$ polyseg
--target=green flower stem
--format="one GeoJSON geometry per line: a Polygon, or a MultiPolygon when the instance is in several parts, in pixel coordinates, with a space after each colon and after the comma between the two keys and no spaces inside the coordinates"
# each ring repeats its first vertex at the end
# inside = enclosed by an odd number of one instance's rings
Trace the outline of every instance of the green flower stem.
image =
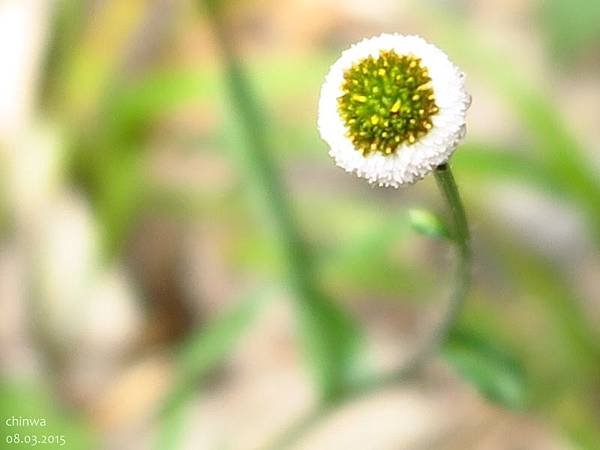
{"type": "Polygon", "coordinates": [[[452,237],[458,251],[458,258],[455,276],[455,287],[445,315],[427,343],[418,351],[409,363],[391,372],[374,376],[355,384],[340,397],[331,402],[319,404],[266,447],[269,450],[281,450],[293,446],[312,430],[315,425],[342,406],[358,398],[386,388],[391,386],[400,384],[417,374],[440,350],[456,322],[466,298],[471,280],[471,257],[470,234],[466,215],[456,183],[450,168],[446,163],[435,169],[435,176],[438,187],[448,205],[453,222],[452,237]]]}
{"type": "Polygon", "coordinates": [[[429,340],[424,346],[413,358],[410,363],[394,372],[375,379],[358,387],[357,392],[367,391],[400,382],[418,372],[438,351],[451,331],[461,311],[467,295],[471,279],[471,267],[472,263],[469,228],[463,204],[454,178],[450,168],[446,163],[437,167],[434,173],[438,187],[447,203],[452,219],[452,239],[458,250],[458,259],[454,279],[455,287],[450,301],[442,321],[438,326],[429,340]]]}
{"type": "Polygon", "coordinates": [[[389,373],[373,377],[355,385],[349,396],[356,396],[402,382],[418,373],[429,360],[437,353],[455,324],[466,298],[471,280],[471,257],[470,234],[464,207],[454,178],[450,168],[446,163],[436,168],[434,173],[438,187],[449,208],[452,220],[452,239],[458,249],[458,258],[454,280],[455,286],[445,314],[441,322],[425,345],[417,352],[409,363],[389,373]]]}
{"type": "Polygon", "coordinates": [[[270,156],[270,148],[261,112],[253,98],[243,70],[236,57],[226,32],[216,0],[204,0],[225,62],[227,80],[233,104],[238,115],[246,143],[246,163],[253,173],[255,185],[260,189],[270,209],[275,225],[276,233],[287,261],[291,284],[298,300],[298,311],[313,341],[308,343],[311,350],[320,353],[316,359],[321,371],[322,400],[316,408],[276,439],[268,448],[279,449],[288,447],[301,440],[317,423],[344,404],[356,398],[391,385],[400,383],[418,372],[437,352],[455,323],[469,287],[471,258],[467,221],[455,181],[448,166],[442,165],[436,169],[435,174],[438,186],[449,206],[454,226],[452,236],[458,248],[459,258],[456,275],[456,288],[443,320],[430,339],[408,364],[392,372],[350,382],[345,373],[353,356],[356,333],[353,322],[326,297],[319,291],[312,258],[298,228],[274,163],[270,156]]]}

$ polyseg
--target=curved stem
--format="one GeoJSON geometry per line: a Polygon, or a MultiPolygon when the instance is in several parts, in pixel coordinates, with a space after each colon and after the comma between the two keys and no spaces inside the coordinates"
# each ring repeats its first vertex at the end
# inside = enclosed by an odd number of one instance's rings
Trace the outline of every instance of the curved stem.
{"type": "Polygon", "coordinates": [[[452,237],[458,251],[458,258],[455,276],[455,287],[444,317],[429,339],[407,364],[391,372],[377,375],[363,380],[353,385],[339,397],[327,403],[321,403],[294,424],[266,448],[270,450],[281,450],[292,446],[300,441],[322,419],[352,400],[393,385],[399,384],[418,373],[439,350],[448,336],[456,322],[466,298],[471,278],[471,257],[470,236],[467,219],[458,189],[450,168],[446,163],[435,169],[435,176],[438,187],[448,205],[453,223],[452,237]]]}

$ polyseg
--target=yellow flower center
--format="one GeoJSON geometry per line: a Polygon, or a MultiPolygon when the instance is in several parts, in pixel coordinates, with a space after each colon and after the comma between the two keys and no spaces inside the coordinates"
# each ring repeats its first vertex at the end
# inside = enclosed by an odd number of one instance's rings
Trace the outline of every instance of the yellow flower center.
{"type": "Polygon", "coordinates": [[[431,118],[439,111],[432,86],[432,82],[427,69],[422,64],[420,58],[410,55],[399,55],[392,50],[381,52],[377,58],[370,56],[356,63],[344,72],[343,93],[338,99],[338,111],[346,127],[348,136],[358,151],[365,155],[376,152],[388,155],[394,154],[401,144],[405,143],[411,145],[427,134],[433,127],[431,118]]]}

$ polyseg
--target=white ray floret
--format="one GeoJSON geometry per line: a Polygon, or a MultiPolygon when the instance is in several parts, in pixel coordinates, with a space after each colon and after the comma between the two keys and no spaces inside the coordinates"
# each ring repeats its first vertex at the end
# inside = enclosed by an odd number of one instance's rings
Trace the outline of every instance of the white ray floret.
{"type": "Polygon", "coordinates": [[[321,137],[330,147],[329,153],[335,160],[336,164],[344,169],[381,186],[391,186],[395,187],[416,182],[448,160],[465,134],[465,116],[471,100],[465,88],[465,76],[449,59],[443,51],[418,36],[408,36],[396,34],[383,34],[376,37],[365,39],[353,45],[342,53],[339,59],[332,65],[321,90],[318,115],[318,125],[321,137]],[[358,150],[348,135],[348,129],[341,116],[338,107],[338,100],[343,94],[344,74],[354,65],[369,57],[377,59],[382,51],[392,51],[399,55],[409,55],[420,59],[423,67],[427,69],[439,111],[430,117],[432,128],[423,136],[418,138],[414,143],[401,142],[392,154],[387,155],[380,152],[365,153],[358,150]]]}

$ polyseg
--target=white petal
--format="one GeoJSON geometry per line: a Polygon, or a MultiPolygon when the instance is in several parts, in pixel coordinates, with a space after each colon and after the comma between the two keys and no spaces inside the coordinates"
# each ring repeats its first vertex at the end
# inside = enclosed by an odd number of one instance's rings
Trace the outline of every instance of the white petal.
{"type": "Polygon", "coordinates": [[[322,139],[330,145],[329,153],[340,167],[381,186],[391,186],[395,187],[416,182],[449,159],[458,144],[464,138],[466,113],[471,101],[470,95],[465,90],[465,76],[448,58],[444,52],[418,36],[408,36],[396,34],[383,34],[376,37],[365,39],[345,50],[337,61],[332,65],[322,87],[319,103],[318,126],[322,139]],[[384,155],[376,151],[363,157],[346,135],[346,129],[337,109],[337,99],[344,94],[342,90],[344,72],[358,62],[370,56],[378,58],[381,50],[392,50],[401,55],[412,55],[421,59],[422,65],[428,69],[431,78],[439,112],[431,117],[433,127],[427,134],[412,145],[403,144],[391,155],[384,155]]]}

